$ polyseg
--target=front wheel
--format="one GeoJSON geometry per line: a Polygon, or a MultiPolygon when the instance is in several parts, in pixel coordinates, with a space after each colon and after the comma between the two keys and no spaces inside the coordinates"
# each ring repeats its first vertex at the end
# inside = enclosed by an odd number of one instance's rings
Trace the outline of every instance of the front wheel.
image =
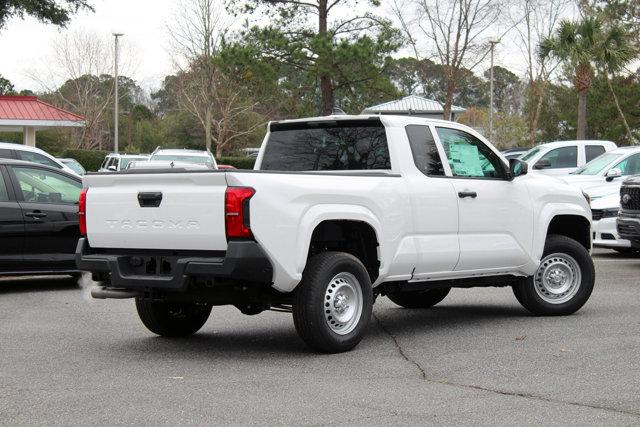
{"type": "Polygon", "coordinates": [[[373,300],[370,278],[365,268],[359,260],[350,254],[339,252],[325,252],[314,256],[309,260],[303,274],[302,281],[295,290],[293,304],[293,319],[298,334],[308,346],[317,351],[328,353],[335,353],[347,351],[353,348],[361,341],[371,317],[373,300]]]}
{"type": "Polygon", "coordinates": [[[206,322],[213,307],[209,304],[183,303],[174,303],[136,298],[136,307],[140,318],[144,325],[152,332],[158,335],[170,337],[182,337],[191,335],[198,331],[206,322]]]}
{"type": "Polygon", "coordinates": [[[547,240],[542,259],[536,273],[513,286],[514,293],[519,302],[529,311],[537,315],[565,315],[572,314],[583,306],[589,298],[593,290],[595,278],[595,271],[593,261],[588,251],[578,242],[568,237],[557,235],[550,235],[547,240]]]}

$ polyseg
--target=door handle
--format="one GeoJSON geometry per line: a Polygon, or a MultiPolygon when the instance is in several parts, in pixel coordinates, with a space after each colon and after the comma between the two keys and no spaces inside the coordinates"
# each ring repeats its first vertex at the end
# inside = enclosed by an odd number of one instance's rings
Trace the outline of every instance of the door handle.
{"type": "Polygon", "coordinates": [[[468,197],[475,198],[477,197],[477,193],[473,191],[462,191],[458,193],[459,198],[464,198],[468,197]]]}
{"type": "Polygon", "coordinates": [[[47,214],[38,210],[34,211],[25,213],[25,216],[30,217],[36,219],[43,218],[47,216],[47,214]]]}

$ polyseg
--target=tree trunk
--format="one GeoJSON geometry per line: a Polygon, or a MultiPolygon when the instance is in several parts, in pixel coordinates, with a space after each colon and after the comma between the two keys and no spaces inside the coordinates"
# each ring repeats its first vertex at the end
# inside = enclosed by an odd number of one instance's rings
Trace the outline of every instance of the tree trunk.
{"type": "Polygon", "coordinates": [[[224,119],[218,126],[218,134],[215,155],[216,158],[220,158],[223,154],[223,150],[225,149],[227,144],[226,137],[226,122],[224,119]]]}
{"type": "Polygon", "coordinates": [[[586,140],[586,131],[587,125],[586,121],[587,115],[587,98],[588,90],[584,89],[578,92],[578,107],[577,130],[577,140],[586,140]]]}
{"type": "Polygon", "coordinates": [[[537,81],[532,83],[531,94],[532,92],[532,101],[535,102],[535,107],[531,109],[530,118],[529,129],[530,133],[529,140],[531,146],[535,145],[536,139],[536,135],[538,128],[538,124],[544,99],[544,97],[546,86],[546,81],[537,81]]]}
{"type": "Polygon", "coordinates": [[[606,75],[607,84],[614,100],[614,103],[622,120],[626,130],[629,141],[635,145],[637,142],[633,135],[625,116],[622,110],[617,96],[611,83],[608,73],[606,75]]]}
{"type": "Polygon", "coordinates": [[[455,83],[452,78],[448,78],[447,85],[447,89],[445,102],[443,108],[443,120],[451,120],[451,113],[452,109],[453,97],[455,89],[455,83]]]}
{"type": "MultiPolygon", "coordinates": [[[[331,76],[325,71],[320,76],[320,85],[322,104],[322,115],[332,115],[334,105],[333,90],[331,76]]],[[[328,21],[327,0],[319,0],[318,4],[319,16],[319,27],[318,34],[320,38],[327,38],[327,23],[328,21]]],[[[318,58],[319,63],[326,62],[329,58],[318,58]]]]}
{"type": "Polygon", "coordinates": [[[203,126],[205,135],[205,145],[207,150],[211,151],[212,141],[212,113],[211,108],[207,108],[205,115],[203,126]]]}

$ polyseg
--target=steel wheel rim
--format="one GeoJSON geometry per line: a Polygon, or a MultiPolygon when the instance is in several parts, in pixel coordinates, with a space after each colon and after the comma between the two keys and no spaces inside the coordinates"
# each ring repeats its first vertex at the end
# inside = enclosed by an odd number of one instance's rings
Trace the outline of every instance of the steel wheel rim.
{"type": "Polygon", "coordinates": [[[359,282],[353,274],[345,272],[341,272],[332,278],[329,282],[325,291],[324,306],[325,319],[330,329],[338,335],[345,335],[353,331],[358,324],[361,317],[363,306],[363,297],[361,287],[359,282]]]}
{"type": "Polygon", "coordinates": [[[575,259],[567,254],[561,253],[555,253],[547,256],[542,260],[534,278],[534,285],[536,292],[541,299],[551,304],[562,304],[572,299],[579,290],[581,282],[581,271],[579,265],[575,259]]]}

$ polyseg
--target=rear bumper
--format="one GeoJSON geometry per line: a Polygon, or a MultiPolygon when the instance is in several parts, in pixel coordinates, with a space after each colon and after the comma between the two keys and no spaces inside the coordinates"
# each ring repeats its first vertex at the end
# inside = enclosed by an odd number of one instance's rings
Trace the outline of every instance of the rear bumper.
{"type": "Polygon", "coordinates": [[[181,291],[187,288],[190,278],[194,277],[234,279],[233,280],[271,284],[273,275],[273,268],[265,252],[256,242],[250,241],[229,242],[226,253],[219,256],[187,256],[154,254],[151,250],[141,255],[129,250],[123,250],[119,253],[102,253],[92,250],[85,237],[78,240],[76,252],[76,265],[79,270],[110,275],[110,287],[129,289],[155,289],[181,291]],[[155,265],[162,265],[163,270],[149,274],[140,271],[142,265],[136,265],[152,259],[155,265]]]}
{"type": "Polygon", "coordinates": [[[617,231],[621,238],[631,241],[631,245],[634,247],[640,246],[640,215],[639,217],[623,215],[619,215],[617,222],[617,231]]]}

